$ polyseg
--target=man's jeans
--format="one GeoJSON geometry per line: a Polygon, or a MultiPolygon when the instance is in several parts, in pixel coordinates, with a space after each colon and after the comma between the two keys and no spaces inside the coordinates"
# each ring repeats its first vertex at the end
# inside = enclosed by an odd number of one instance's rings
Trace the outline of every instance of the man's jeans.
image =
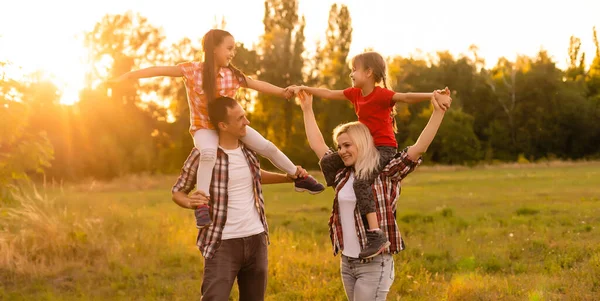
{"type": "Polygon", "coordinates": [[[265,232],[257,235],[241,238],[222,240],[212,259],[205,259],[204,273],[201,291],[202,291],[202,300],[217,301],[228,300],[234,282],[237,276],[240,299],[242,301],[264,300],[267,282],[268,268],[268,262],[267,241],[265,232]]]}

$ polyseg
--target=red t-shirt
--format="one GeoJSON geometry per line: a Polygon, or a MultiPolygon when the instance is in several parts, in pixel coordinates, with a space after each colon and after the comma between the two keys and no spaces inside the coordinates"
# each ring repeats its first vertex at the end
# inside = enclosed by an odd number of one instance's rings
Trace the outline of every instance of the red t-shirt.
{"type": "Polygon", "coordinates": [[[368,127],[374,139],[375,146],[386,146],[397,147],[397,142],[394,134],[391,114],[394,104],[392,98],[395,93],[394,91],[376,86],[369,95],[363,96],[360,88],[349,87],[343,91],[345,96],[353,105],[359,121],[368,127]]]}

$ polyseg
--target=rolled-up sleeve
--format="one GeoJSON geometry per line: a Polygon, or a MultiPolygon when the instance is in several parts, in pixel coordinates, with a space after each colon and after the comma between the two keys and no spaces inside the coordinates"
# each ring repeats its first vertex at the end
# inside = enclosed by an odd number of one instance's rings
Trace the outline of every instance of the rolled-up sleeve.
{"type": "Polygon", "coordinates": [[[329,149],[321,159],[319,163],[322,172],[326,181],[327,186],[335,186],[335,182],[336,176],[339,171],[345,167],[344,163],[338,153],[332,149],[329,149]]]}
{"type": "Polygon", "coordinates": [[[188,156],[182,168],[179,176],[172,188],[172,193],[180,191],[188,194],[194,189],[196,182],[196,178],[199,161],[200,155],[200,151],[194,148],[188,156]]]}
{"type": "Polygon", "coordinates": [[[183,62],[176,65],[180,68],[181,72],[182,70],[184,80],[187,82],[193,83],[196,77],[196,72],[199,68],[199,67],[196,62],[183,62]]]}
{"type": "Polygon", "coordinates": [[[422,157],[420,157],[416,160],[412,160],[408,155],[407,151],[408,147],[401,151],[397,153],[391,161],[385,167],[382,172],[383,173],[394,180],[400,181],[417,168],[423,161],[422,157]]]}

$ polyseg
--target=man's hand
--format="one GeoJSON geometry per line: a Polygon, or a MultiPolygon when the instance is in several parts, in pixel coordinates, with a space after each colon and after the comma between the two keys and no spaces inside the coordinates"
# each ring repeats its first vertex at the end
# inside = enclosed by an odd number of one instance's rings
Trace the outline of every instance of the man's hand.
{"type": "Polygon", "coordinates": [[[187,204],[189,209],[195,209],[199,206],[204,205],[208,205],[209,201],[208,196],[202,191],[196,191],[194,192],[188,196],[187,200],[188,204],[187,204]]]}
{"type": "Polygon", "coordinates": [[[295,177],[290,177],[289,175],[287,176],[291,179],[300,178],[303,178],[309,176],[308,172],[303,168],[301,166],[297,165],[297,170],[295,175],[293,176],[295,177]]]}

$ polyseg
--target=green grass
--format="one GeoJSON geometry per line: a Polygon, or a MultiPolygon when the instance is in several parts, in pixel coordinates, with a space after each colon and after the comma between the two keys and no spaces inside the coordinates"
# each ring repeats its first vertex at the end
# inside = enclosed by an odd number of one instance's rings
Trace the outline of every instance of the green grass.
{"type": "MultiPolygon", "coordinates": [[[[396,255],[396,277],[387,300],[531,300],[600,300],[600,162],[465,168],[445,168],[425,167],[406,178],[397,209],[398,223],[408,249],[396,255]]],[[[132,176],[108,183],[87,183],[60,186],[48,184],[42,192],[45,196],[21,198],[18,204],[4,205],[0,212],[0,300],[199,300],[203,260],[195,245],[196,232],[192,212],[181,209],[170,201],[170,187],[176,176],[136,177],[132,176]]],[[[291,185],[264,186],[267,214],[270,228],[268,300],[346,300],[339,274],[339,258],[332,256],[327,227],[333,196],[332,189],[316,196],[292,192],[291,185]]],[[[237,299],[237,290],[233,289],[232,298],[237,299]]]]}

